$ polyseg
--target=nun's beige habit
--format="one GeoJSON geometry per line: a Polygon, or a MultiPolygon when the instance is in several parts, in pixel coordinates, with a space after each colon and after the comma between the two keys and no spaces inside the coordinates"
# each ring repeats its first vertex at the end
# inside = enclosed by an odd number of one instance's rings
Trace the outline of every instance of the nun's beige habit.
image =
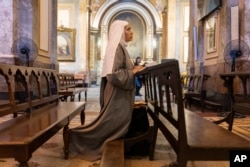
{"type": "Polygon", "coordinates": [[[100,115],[91,123],[87,125],[83,125],[70,130],[70,153],[74,154],[86,160],[91,161],[100,159],[102,154],[103,148],[106,142],[121,138],[127,133],[130,124],[132,113],[135,93],[134,88],[135,87],[133,69],[133,65],[126,49],[124,30],[125,26],[129,24],[125,21],[115,20],[111,25],[109,32],[109,39],[104,59],[102,72],[101,75],[102,77],[100,91],[100,100],[101,108],[100,115]]]}

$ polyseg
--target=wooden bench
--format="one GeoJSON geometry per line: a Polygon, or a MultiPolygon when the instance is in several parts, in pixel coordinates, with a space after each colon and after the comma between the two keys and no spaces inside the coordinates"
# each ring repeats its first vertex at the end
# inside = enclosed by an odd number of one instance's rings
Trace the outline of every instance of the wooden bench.
{"type": "Polygon", "coordinates": [[[230,131],[232,130],[234,118],[236,113],[240,113],[241,115],[237,117],[244,117],[245,114],[249,115],[250,113],[250,89],[249,85],[250,85],[249,81],[250,77],[250,71],[246,71],[244,72],[234,72],[224,73],[220,74],[220,76],[224,81],[224,85],[227,89],[228,93],[231,98],[231,111],[225,116],[226,117],[219,122],[221,122],[225,121],[229,124],[228,128],[230,131]],[[238,89],[235,91],[234,87],[238,89]],[[236,79],[238,79],[238,82],[236,82],[236,79]]]}
{"type": "Polygon", "coordinates": [[[145,96],[148,108],[147,111],[152,118],[154,124],[153,139],[153,143],[150,148],[149,160],[154,160],[154,153],[158,131],[160,130],[177,155],[176,161],[171,163],[170,166],[186,167],[188,161],[229,161],[230,150],[250,150],[250,141],[243,138],[219,126],[184,108],[183,103],[181,81],[180,77],[178,61],[176,60],[167,62],[147,68],[140,72],[139,75],[143,75],[145,79],[145,96]],[[171,101],[171,91],[176,95],[175,102],[171,101]]]}
{"type": "Polygon", "coordinates": [[[74,74],[63,73],[59,73],[58,75],[59,83],[59,95],[63,96],[60,98],[65,101],[67,101],[68,97],[70,97],[70,101],[74,101],[76,95],[78,95],[78,100],[81,101],[81,93],[84,92],[85,97],[85,101],[87,101],[87,87],[77,87],[77,86],[74,74]]]}
{"type": "Polygon", "coordinates": [[[77,87],[88,87],[87,73],[82,72],[80,73],[76,73],[74,74],[74,78],[76,86],[77,87]]]}
{"type": "Polygon", "coordinates": [[[71,119],[80,114],[82,125],[84,122],[84,116],[85,102],[59,102],[57,73],[55,70],[16,66],[12,65],[0,65],[0,80],[1,92],[0,96],[1,100],[6,101],[0,107],[0,115],[2,120],[0,124],[0,158],[13,158],[20,163],[19,166],[28,166],[28,162],[31,157],[33,152],[59,131],[63,128],[63,134],[65,158],[68,158],[68,126],[71,119]],[[11,117],[13,113],[16,117],[11,117]]]}
{"type": "Polygon", "coordinates": [[[203,100],[205,96],[205,89],[204,87],[205,83],[210,76],[205,74],[187,74],[181,76],[182,86],[183,96],[185,104],[186,109],[187,107],[187,106],[191,107],[191,104],[193,100],[199,101],[201,105],[202,108],[203,104],[203,100]]]}
{"type": "Polygon", "coordinates": [[[183,74],[185,75],[181,75],[181,79],[183,95],[185,106],[186,109],[189,104],[189,108],[191,108],[191,105],[193,101],[196,101],[200,103],[202,110],[203,113],[206,106],[209,106],[219,110],[221,113],[223,109],[223,105],[207,96],[210,91],[206,90],[205,85],[207,81],[210,76],[206,74],[183,74]]]}

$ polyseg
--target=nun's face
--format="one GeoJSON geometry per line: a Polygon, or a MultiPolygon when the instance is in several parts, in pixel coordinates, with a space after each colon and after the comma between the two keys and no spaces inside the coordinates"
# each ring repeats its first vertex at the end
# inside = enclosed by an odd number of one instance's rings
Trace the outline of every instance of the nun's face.
{"type": "Polygon", "coordinates": [[[132,41],[133,37],[133,34],[131,26],[129,24],[125,26],[125,42],[129,42],[132,41]]]}

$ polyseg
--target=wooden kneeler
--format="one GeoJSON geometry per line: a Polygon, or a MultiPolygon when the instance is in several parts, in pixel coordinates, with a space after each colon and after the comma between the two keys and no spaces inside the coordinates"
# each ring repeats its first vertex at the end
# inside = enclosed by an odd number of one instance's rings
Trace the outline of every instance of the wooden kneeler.
{"type": "Polygon", "coordinates": [[[124,161],[124,142],[121,138],[120,140],[116,140],[108,142],[105,145],[101,160],[100,165],[100,167],[124,167],[125,162],[124,161]]]}

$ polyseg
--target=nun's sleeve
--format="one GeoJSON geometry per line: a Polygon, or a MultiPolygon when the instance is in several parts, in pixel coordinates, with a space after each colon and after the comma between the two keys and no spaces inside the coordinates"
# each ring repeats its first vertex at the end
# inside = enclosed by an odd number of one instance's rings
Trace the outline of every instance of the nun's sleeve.
{"type": "Polygon", "coordinates": [[[118,45],[115,56],[112,70],[112,74],[108,74],[107,77],[108,82],[110,82],[115,86],[120,87],[118,88],[130,90],[134,88],[135,83],[133,71],[133,66],[127,64],[130,64],[125,62],[127,62],[126,57],[126,53],[124,49],[120,46],[118,45]]]}

